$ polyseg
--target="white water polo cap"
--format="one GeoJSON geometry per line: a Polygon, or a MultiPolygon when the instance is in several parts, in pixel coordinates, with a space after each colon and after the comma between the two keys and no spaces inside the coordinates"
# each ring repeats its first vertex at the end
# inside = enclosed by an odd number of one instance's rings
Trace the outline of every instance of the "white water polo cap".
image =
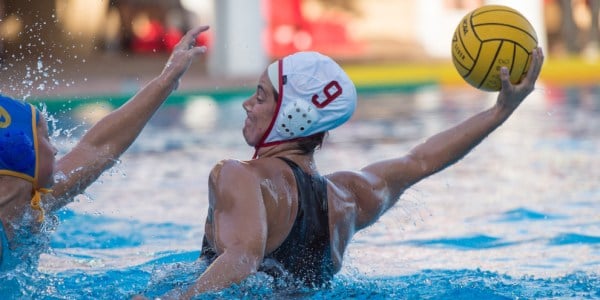
{"type": "Polygon", "coordinates": [[[279,96],[273,120],[261,140],[257,145],[256,149],[309,136],[336,128],[347,121],[355,111],[357,100],[356,87],[341,67],[331,58],[316,52],[299,52],[283,58],[271,64],[267,69],[268,76],[279,96]]]}

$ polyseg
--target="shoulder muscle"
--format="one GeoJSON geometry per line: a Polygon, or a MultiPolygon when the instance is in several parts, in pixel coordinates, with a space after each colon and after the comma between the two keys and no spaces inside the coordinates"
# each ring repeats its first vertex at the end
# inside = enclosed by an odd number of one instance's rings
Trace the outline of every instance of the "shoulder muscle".
{"type": "Polygon", "coordinates": [[[342,171],[331,174],[326,177],[334,184],[334,190],[336,194],[347,201],[353,201],[356,206],[356,218],[355,223],[357,229],[361,229],[376,221],[385,210],[388,197],[385,182],[381,180],[377,177],[365,172],[342,171]]]}
{"type": "Polygon", "coordinates": [[[266,240],[266,218],[264,205],[259,184],[260,179],[253,167],[245,162],[234,160],[225,160],[220,162],[212,169],[209,180],[210,203],[217,247],[224,251],[228,249],[258,257],[262,257],[266,240]]]}

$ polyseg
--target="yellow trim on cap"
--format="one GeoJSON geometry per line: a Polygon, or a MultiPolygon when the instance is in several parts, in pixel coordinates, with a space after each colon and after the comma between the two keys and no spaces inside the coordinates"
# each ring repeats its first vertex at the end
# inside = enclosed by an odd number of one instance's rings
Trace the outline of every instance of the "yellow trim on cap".
{"type": "Polygon", "coordinates": [[[5,175],[9,176],[16,177],[23,179],[33,184],[34,180],[34,178],[24,173],[17,172],[9,170],[0,170],[0,175],[5,175]]]}
{"type": "Polygon", "coordinates": [[[0,128],[6,128],[11,125],[12,119],[11,121],[11,116],[5,108],[0,105],[0,117],[3,116],[4,116],[5,120],[4,122],[0,122],[0,128]]]}
{"type": "Polygon", "coordinates": [[[37,120],[36,116],[37,110],[32,104],[28,104],[31,106],[32,120],[32,137],[34,145],[35,163],[35,168],[33,181],[34,189],[38,189],[38,185],[39,165],[38,146],[37,129],[37,120]]]}
{"type": "Polygon", "coordinates": [[[45,213],[43,208],[41,205],[41,195],[47,193],[51,192],[52,190],[38,187],[39,165],[39,147],[37,131],[37,109],[32,104],[28,104],[31,106],[32,118],[32,136],[34,144],[35,162],[34,178],[32,182],[33,186],[32,197],[30,204],[33,209],[41,212],[37,219],[38,222],[43,222],[45,213]]]}

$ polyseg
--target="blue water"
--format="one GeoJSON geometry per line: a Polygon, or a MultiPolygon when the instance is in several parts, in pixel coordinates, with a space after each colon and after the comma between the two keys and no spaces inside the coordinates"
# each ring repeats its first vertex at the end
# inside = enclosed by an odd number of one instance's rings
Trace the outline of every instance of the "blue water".
{"type": "MultiPolygon", "coordinates": [[[[209,299],[283,299],[587,299],[600,298],[600,124],[600,87],[583,87],[566,89],[540,86],[505,125],[486,139],[479,147],[456,165],[419,183],[406,192],[397,206],[382,217],[380,221],[356,236],[345,255],[344,265],[330,287],[315,289],[290,288],[260,273],[227,290],[199,297],[209,299]]],[[[139,293],[155,298],[173,287],[187,285],[207,267],[195,261],[199,254],[207,205],[207,175],[214,163],[223,158],[249,159],[253,152],[243,141],[240,131],[244,116],[239,98],[217,102],[206,97],[190,97],[186,103],[163,107],[120,163],[57,215],[59,227],[49,232],[50,244],[35,267],[24,267],[0,276],[2,299],[124,299],[139,293]]],[[[371,161],[401,155],[425,138],[491,105],[494,95],[470,90],[445,90],[438,87],[428,87],[409,93],[381,93],[362,95],[357,113],[349,123],[333,131],[316,159],[322,173],[345,169],[356,169],[371,161]]],[[[54,140],[63,154],[102,109],[95,105],[91,108],[51,112],[60,121],[54,124],[54,140]]]]}

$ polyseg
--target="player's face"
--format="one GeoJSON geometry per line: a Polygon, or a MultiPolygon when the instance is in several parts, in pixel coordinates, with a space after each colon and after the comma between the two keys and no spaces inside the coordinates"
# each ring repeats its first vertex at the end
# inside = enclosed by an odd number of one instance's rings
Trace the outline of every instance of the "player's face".
{"type": "Polygon", "coordinates": [[[258,83],[256,92],[249,98],[243,102],[243,107],[247,114],[243,129],[243,135],[248,145],[253,146],[258,144],[268,128],[272,121],[276,106],[276,99],[274,89],[268,77],[266,69],[261,76],[258,83]]]}
{"type": "Polygon", "coordinates": [[[42,116],[37,126],[38,151],[37,156],[39,167],[38,172],[38,183],[39,187],[51,187],[53,183],[54,167],[57,150],[50,141],[48,130],[48,126],[46,121],[42,116]]]}

